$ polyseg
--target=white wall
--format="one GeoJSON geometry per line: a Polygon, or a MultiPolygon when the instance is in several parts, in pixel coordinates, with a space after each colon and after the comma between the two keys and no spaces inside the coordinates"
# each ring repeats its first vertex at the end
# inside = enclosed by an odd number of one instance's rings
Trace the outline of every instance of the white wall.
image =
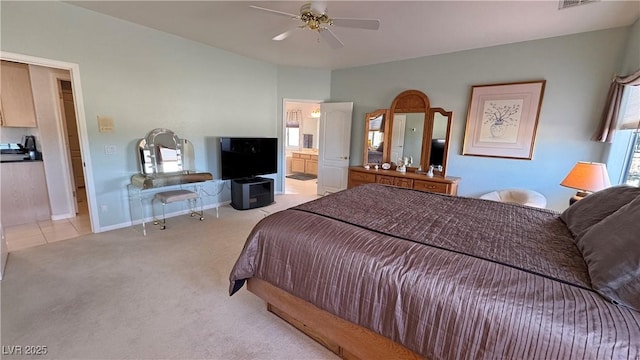
{"type": "Polygon", "coordinates": [[[332,101],[354,101],[354,120],[352,130],[351,165],[361,164],[365,114],[379,108],[388,108],[396,95],[407,89],[419,89],[429,96],[431,105],[454,112],[447,175],[462,177],[458,194],[465,196],[477,196],[495,189],[522,187],[539,191],[547,197],[551,208],[562,210],[568,206],[568,200],[576,191],[558,185],[577,161],[601,161],[605,145],[589,141],[598,120],[611,78],[625,52],[628,28],[613,29],[460,52],[395,62],[333,71],[331,83],[332,101]],[[546,79],[546,85],[535,143],[533,160],[518,160],[461,155],[471,85],[505,83],[538,79],[546,79]]]}

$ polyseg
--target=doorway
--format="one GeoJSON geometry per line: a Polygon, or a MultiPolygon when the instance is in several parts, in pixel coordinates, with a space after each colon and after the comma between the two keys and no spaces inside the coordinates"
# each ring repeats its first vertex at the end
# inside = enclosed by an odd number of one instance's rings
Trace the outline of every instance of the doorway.
{"type": "Polygon", "coordinates": [[[318,191],[317,177],[318,173],[318,151],[320,131],[320,102],[309,100],[285,100],[283,108],[283,126],[284,130],[283,141],[283,151],[285,180],[283,184],[285,194],[315,195],[318,191]]]}
{"type": "MultiPolygon", "coordinates": [[[[77,135],[82,159],[81,164],[83,175],[88,213],[86,217],[88,221],[86,231],[91,232],[99,232],[100,230],[95,198],[95,191],[90,153],[84,107],[84,102],[81,89],[80,72],[78,64],[8,52],[3,51],[0,57],[5,60],[52,69],[53,72],[60,70],[69,72],[66,79],[72,86],[72,96],[75,109],[74,113],[76,120],[77,135]]],[[[63,130],[65,126],[59,122],[55,129],[50,130],[47,135],[59,139],[49,147],[52,151],[57,151],[57,155],[67,160],[60,163],[64,174],[60,180],[59,184],[63,184],[71,191],[73,187],[70,180],[71,166],[69,158],[61,144],[66,143],[66,135],[63,130]]],[[[57,79],[52,76],[52,92],[56,93],[54,101],[58,105],[57,79]]],[[[70,191],[66,191],[69,195],[67,200],[70,205],[75,201],[70,191]]],[[[68,215],[60,215],[60,220],[68,218],[68,215]]],[[[71,213],[74,211],[73,206],[69,206],[71,213]]],[[[49,155],[44,161],[52,159],[49,155]]],[[[57,114],[59,120],[61,115],[57,114]]],[[[75,214],[70,214],[71,218],[75,214]]]]}
{"type": "Polygon", "coordinates": [[[73,89],[70,81],[62,79],[58,79],[58,86],[62,124],[65,131],[67,141],[66,146],[70,162],[70,177],[73,188],[73,194],[75,201],[75,211],[76,215],[88,214],[88,209],[86,192],[84,175],[82,165],[82,158],[75,111],[75,106],[73,96],[73,89]]]}

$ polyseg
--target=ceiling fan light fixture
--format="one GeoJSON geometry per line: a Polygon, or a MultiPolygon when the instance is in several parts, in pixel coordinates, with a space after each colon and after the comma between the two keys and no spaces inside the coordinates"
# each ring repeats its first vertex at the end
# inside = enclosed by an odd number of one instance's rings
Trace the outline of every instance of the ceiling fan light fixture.
{"type": "MultiPolygon", "coordinates": [[[[305,28],[318,32],[320,36],[328,43],[330,47],[336,49],[345,46],[330,29],[331,26],[356,28],[372,30],[378,30],[380,25],[379,20],[375,19],[332,18],[327,15],[326,1],[314,1],[300,6],[300,14],[296,15],[276,10],[251,5],[250,7],[259,10],[299,20],[304,23],[297,28],[305,28]]],[[[290,30],[275,36],[271,40],[280,41],[285,39],[292,34],[290,30]]]]}

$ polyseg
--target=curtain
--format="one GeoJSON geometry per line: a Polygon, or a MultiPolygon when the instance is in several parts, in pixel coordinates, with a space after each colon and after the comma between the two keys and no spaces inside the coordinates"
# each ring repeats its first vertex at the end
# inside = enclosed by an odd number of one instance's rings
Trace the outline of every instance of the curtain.
{"type": "Polygon", "coordinates": [[[613,139],[613,135],[617,126],[622,98],[623,91],[625,86],[640,86],[640,69],[633,74],[625,76],[616,76],[612,82],[609,90],[603,111],[601,121],[597,129],[592,138],[593,141],[602,142],[611,142],[613,139]]]}
{"type": "Polygon", "coordinates": [[[296,110],[288,110],[286,114],[286,127],[291,128],[299,128],[302,120],[302,110],[298,109],[296,110]]]}

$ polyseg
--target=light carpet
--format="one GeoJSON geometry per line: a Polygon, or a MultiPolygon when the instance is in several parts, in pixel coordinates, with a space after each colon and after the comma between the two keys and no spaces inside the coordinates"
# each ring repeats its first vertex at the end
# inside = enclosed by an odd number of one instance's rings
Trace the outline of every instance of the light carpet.
{"type": "Polygon", "coordinates": [[[186,216],[170,218],[164,231],[152,226],[145,238],[139,229],[127,228],[91,235],[14,252],[9,255],[5,276],[1,283],[1,324],[2,358],[109,359],[335,359],[335,355],[266,310],[265,302],[244,289],[232,297],[228,295],[229,273],[252,227],[266,215],[309,200],[316,196],[292,195],[277,195],[275,204],[264,208],[238,211],[227,205],[220,208],[220,218],[216,220],[214,211],[207,211],[205,222],[186,216]],[[11,346],[47,346],[47,356],[7,356],[11,346]]]}

